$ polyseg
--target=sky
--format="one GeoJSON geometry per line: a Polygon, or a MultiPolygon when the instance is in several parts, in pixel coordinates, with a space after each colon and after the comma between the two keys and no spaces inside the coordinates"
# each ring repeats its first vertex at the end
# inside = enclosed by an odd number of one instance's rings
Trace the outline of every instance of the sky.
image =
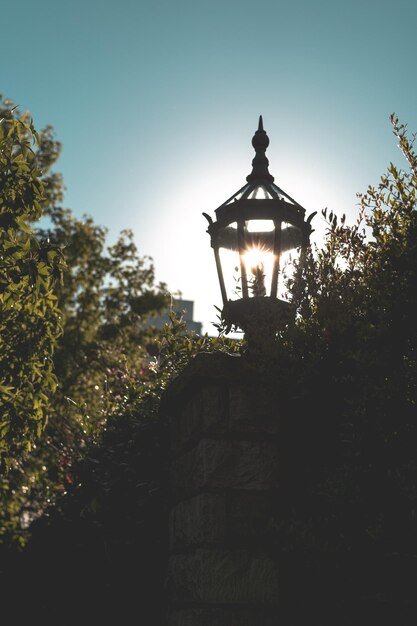
{"type": "MultiPolygon", "coordinates": [[[[251,141],[261,113],[271,142],[267,154],[276,183],[310,212],[328,207],[354,221],[357,210],[356,194],[377,183],[390,161],[404,164],[390,128],[389,115],[394,110],[411,131],[417,131],[417,3],[413,0],[348,0],[285,0],[212,0],[204,2],[197,0],[22,0],[17,3],[1,0],[2,52],[0,63],[0,93],[32,113],[37,129],[51,123],[64,147],[56,170],[63,172],[66,189],[65,204],[78,216],[88,214],[109,229],[109,244],[122,229],[132,228],[140,254],[153,256],[158,280],[166,282],[170,290],[195,301],[194,316],[211,335],[221,297],[203,211],[213,215],[215,209],[245,183],[253,156],[251,141]]],[[[319,215],[313,222],[318,243],[325,227],[319,215]]]]}

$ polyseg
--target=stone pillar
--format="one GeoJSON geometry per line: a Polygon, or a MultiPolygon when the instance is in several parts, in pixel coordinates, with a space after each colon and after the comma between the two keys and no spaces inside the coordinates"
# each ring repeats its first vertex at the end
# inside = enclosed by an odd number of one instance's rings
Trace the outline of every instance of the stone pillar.
{"type": "Polygon", "coordinates": [[[200,354],[194,361],[168,389],[163,399],[162,410],[170,425],[172,461],[171,467],[170,556],[167,577],[167,588],[169,607],[168,626],[276,626],[280,589],[280,576],[278,565],[268,551],[267,530],[276,505],[279,480],[277,435],[280,414],[276,391],[247,366],[244,358],[217,354],[200,354]]]}

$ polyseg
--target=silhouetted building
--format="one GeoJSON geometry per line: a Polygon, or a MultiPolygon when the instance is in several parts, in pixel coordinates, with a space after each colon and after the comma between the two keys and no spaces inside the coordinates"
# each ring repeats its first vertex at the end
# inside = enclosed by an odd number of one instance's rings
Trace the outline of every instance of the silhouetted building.
{"type": "Polygon", "coordinates": [[[157,328],[163,328],[164,324],[169,323],[169,314],[172,309],[177,315],[182,315],[184,321],[188,330],[191,330],[200,335],[202,332],[202,323],[193,320],[193,314],[194,302],[189,300],[177,299],[178,300],[173,299],[171,308],[155,318],[151,318],[147,321],[147,325],[151,325],[157,328]]]}

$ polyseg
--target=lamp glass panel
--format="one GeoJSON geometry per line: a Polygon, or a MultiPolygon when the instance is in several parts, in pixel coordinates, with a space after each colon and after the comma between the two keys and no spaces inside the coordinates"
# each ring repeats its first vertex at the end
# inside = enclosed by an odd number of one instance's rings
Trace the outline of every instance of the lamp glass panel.
{"type": "Polygon", "coordinates": [[[273,249],[274,243],[274,230],[275,228],[273,220],[250,220],[245,223],[245,243],[244,247],[243,260],[246,270],[249,297],[262,297],[270,295],[274,257],[273,249]]]}
{"type": "Polygon", "coordinates": [[[291,295],[290,290],[295,275],[295,271],[300,257],[301,250],[302,234],[301,229],[289,223],[283,222],[282,227],[281,250],[279,279],[278,284],[278,298],[287,301],[291,301],[291,295]]]}
{"type": "Polygon", "coordinates": [[[252,219],[246,222],[248,232],[269,232],[274,231],[275,226],[273,220],[252,219]]]}
{"type": "Polygon", "coordinates": [[[242,298],[242,286],[241,279],[240,260],[238,248],[238,238],[237,223],[235,222],[220,231],[219,236],[219,254],[226,291],[227,299],[234,300],[242,298]]]}
{"type": "Polygon", "coordinates": [[[262,185],[257,185],[251,192],[248,196],[248,199],[270,199],[273,197],[266,187],[262,185]]]}

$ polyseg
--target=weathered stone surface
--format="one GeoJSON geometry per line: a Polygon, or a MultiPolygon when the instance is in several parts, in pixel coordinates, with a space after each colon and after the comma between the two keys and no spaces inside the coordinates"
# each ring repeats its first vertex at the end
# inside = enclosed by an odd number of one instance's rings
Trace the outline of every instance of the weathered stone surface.
{"type": "Polygon", "coordinates": [[[278,409],[276,390],[272,390],[271,387],[258,384],[250,384],[246,385],[234,383],[230,383],[229,388],[229,429],[238,432],[250,432],[276,434],[279,428],[278,409]]]}
{"type": "Polygon", "coordinates": [[[168,626],[281,626],[278,614],[276,609],[246,608],[242,610],[230,608],[225,609],[221,608],[195,608],[191,609],[184,609],[177,611],[173,611],[168,617],[168,626]]]}
{"type": "Polygon", "coordinates": [[[185,609],[171,612],[168,617],[168,626],[232,626],[232,612],[216,608],[194,608],[192,609],[185,609]]]}
{"type": "Polygon", "coordinates": [[[181,410],[171,416],[169,421],[170,425],[170,430],[171,448],[174,454],[175,455],[181,452],[184,447],[191,441],[199,437],[201,432],[200,417],[194,414],[192,400],[190,399],[181,410]]]}
{"type": "Polygon", "coordinates": [[[199,355],[165,393],[162,404],[162,414],[169,418],[171,429],[171,447],[174,459],[171,468],[173,503],[169,521],[171,554],[167,576],[167,591],[170,609],[167,618],[169,626],[279,626],[279,580],[276,562],[269,556],[268,527],[276,512],[280,473],[279,469],[278,438],[281,418],[287,413],[273,382],[258,374],[246,359],[211,355],[199,355]]]}
{"type": "Polygon", "coordinates": [[[253,604],[273,605],[278,603],[279,597],[277,568],[275,562],[263,554],[256,554],[243,550],[234,551],[198,549],[193,554],[175,555],[170,558],[167,582],[168,592],[172,601],[176,603],[192,603],[196,602],[231,605],[236,604],[244,605],[253,604]]]}
{"type": "Polygon", "coordinates": [[[174,453],[179,453],[188,445],[199,437],[209,434],[220,434],[228,432],[276,434],[279,430],[278,407],[277,397],[274,390],[265,385],[243,384],[232,382],[222,384],[218,382],[205,385],[197,385],[190,398],[178,412],[171,417],[171,443],[174,453]]]}
{"type": "Polygon", "coordinates": [[[272,489],[278,485],[278,456],[276,444],[262,441],[229,440],[215,440],[206,438],[201,440],[197,446],[174,461],[172,472],[172,481],[174,496],[177,500],[185,498],[189,494],[204,488],[223,489],[253,489],[257,490],[272,489]]]}
{"type": "Polygon", "coordinates": [[[228,398],[227,387],[219,383],[214,385],[214,383],[201,386],[197,386],[190,398],[185,404],[184,408],[177,413],[177,415],[171,418],[172,447],[175,453],[179,452],[191,441],[195,440],[199,434],[208,433],[225,433],[228,429],[228,421],[227,417],[228,407],[228,398]]]}
{"type": "Polygon", "coordinates": [[[184,501],[179,502],[171,511],[169,521],[170,543],[171,549],[176,551],[193,546],[213,544],[218,546],[222,544],[239,545],[263,545],[270,523],[276,516],[278,494],[274,491],[261,491],[257,492],[240,490],[221,494],[203,493],[184,501]]]}
{"type": "Polygon", "coordinates": [[[171,510],[169,522],[170,538],[171,549],[177,550],[184,547],[188,547],[194,545],[211,543],[215,544],[219,544],[225,541],[226,531],[226,499],[224,494],[202,494],[185,501],[181,502],[171,510]]]}
{"type": "Polygon", "coordinates": [[[231,622],[230,626],[283,626],[283,625],[277,613],[277,610],[269,610],[253,608],[254,609],[247,609],[244,611],[233,611],[231,618],[231,622]]]}
{"type": "Polygon", "coordinates": [[[228,413],[228,390],[226,384],[220,384],[200,387],[195,394],[193,399],[192,408],[195,415],[200,415],[201,423],[201,428],[204,433],[223,433],[227,431],[228,427],[227,423],[228,413]]]}
{"type": "Polygon", "coordinates": [[[227,500],[227,537],[226,541],[232,544],[249,545],[257,544],[262,545],[266,540],[266,534],[269,528],[271,521],[274,517],[278,504],[278,493],[274,491],[270,492],[265,491],[253,492],[238,491],[229,493],[227,500]]]}

